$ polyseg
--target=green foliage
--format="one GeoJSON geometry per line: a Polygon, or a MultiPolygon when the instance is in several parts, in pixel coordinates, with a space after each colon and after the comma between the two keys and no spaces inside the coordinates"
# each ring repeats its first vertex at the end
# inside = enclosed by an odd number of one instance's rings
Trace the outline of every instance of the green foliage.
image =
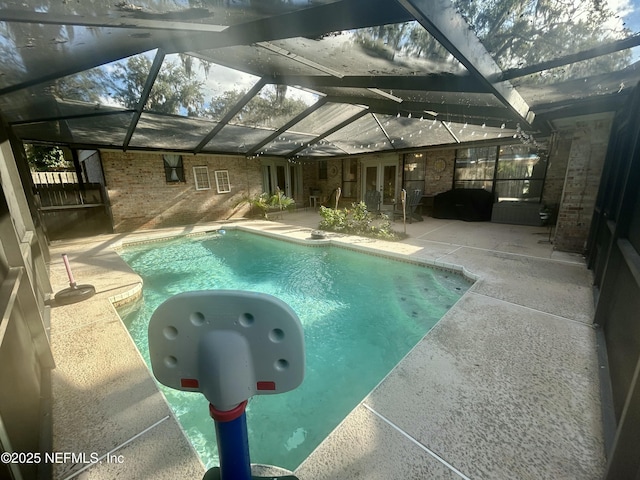
{"type": "MultiPolygon", "coordinates": [[[[179,65],[172,62],[165,62],[156,79],[145,106],[145,108],[161,113],[176,114],[186,111],[188,115],[199,115],[204,101],[202,90],[204,83],[191,78],[191,64],[183,62],[179,65]]],[[[119,65],[112,74],[113,82],[121,86],[117,91],[115,97],[128,108],[135,108],[142,94],[152,63],[150,59],[142,55],[129,57],[125,68],[119,65]]]]}
{"type": "MultiPolygon", "coordinates": [[[[455,6],[466,19],[485,46],[503,69],[519,67],[534,64],[566,54],[580,51],[627,36],[629,32],[617,18],[617,13],[606,7],[606,2],[591,0],[569,2],[562,0],[455,0],[455,6]]],[[[552,74],[535,76],[538,83],[588,76],[619,69],[629,64],[631,52],[624,51],[573,64],[568,68],[553,69],[552,74]]]]}
{"type": "Polygon", "coordinates": [[[352,203],[351,209],[333,209],[320,206],[320,215],[322,219],[319,225],[319,229],[324,230],[384,239],[391,240],[396,240],[401,238],[400,234],[392,230],[388,216],[382,214],[376,218],[368,211],[364,202],[352,203]]]}
{"type": "Polygon", "coordinates": [[[352,206],[351,216],[351,220],[348,225],[350,229],[357,233],[358,232],[364,233],[368,232],[371,228],[371,224],[373,219],[372,214],[368,211],[364,202],[360,202],[358,203],[353,203],[352,206]]]}
{"type": "Polygon", "coordinates": [[[295,200],[282,194],[279,190],[275,194],[271,195],[268,192],[264,192],[249,199],[248,202],[251,206],[252,211],[256,211],[260,217],[267,218],[269,211],[279,211],[291,209],[295,204],[295,200]]]}
{"type": "MultiPolygon", "coordinates": [[[[179,63],[165,62],[158,75],[144,108],[160,113],[207,117],[218,121],[231,110],[245,95],[245,90],[231,90],[225,91],[207,101],[205,97],[204,88],[205,83],[194,72],[194,62],[191,56],[181,54],[179,63]]],[[[301,100],[286,97],[287,86],[267,85],[239,113],[237,119],[245,125],[277,128],[285,121],[304,109],[307,105],[301,100]]],[[[110,80],[115,92],[114,98],[128,108],[135,108],[144,88],[152,62],[148,57],[141,55],[129,57],[126,66],[118,65],[111,74],[110,80]]],[[[206,75],[210,66],[206,61],[198,62],[206,75]]]]}
{"type": "MultiPolygon", "coordinates": [[[[572,1],[560,0],[454,0],[455,7],[464,18],[502,69],[516,68],[534,64],[593,47],[629,36],[632,32],[623,26],[619,11],[613,11],[601,0],[572,1]]],[[[451,55],[418,22],[406,22],[359,29],[354,35],[354,42],[370,55],[388,60],[419,58],[449,63],[451,55]]],[[[630,49],[547,71],[519,81],[521,82],[550,83],[575,78],[582,78],[617,70],[629,65],[632,59],[630,49]]]]}
{"type": "Polygon", "coordinates": [[[354,35],[355,43],[363,47],[369,54],[390,60],[394,60],[395,56],[400,53],[405,56],[419,58],[431,58],[446,59],[450,55],[444,47],[417,22],[404,22],[406,23],[384,25],[360,29],[356,31],[354,35]]]}
{"type": "Polygon", "coordinates": [[[52,92],[61,99],[68,100],[76,100],[90,103],[99,104],[103,102],[104,98],[109,96],[109,92],[114,90],[111,87],[111,80],[102,69],[92,69],[67,76],[56,80],[52,87],[52,92]]]}
{"type": "Polygon", "coordinates": [[[319,212],[322,219],[319,225],[319,229],[329,231],[342,232],[346,230],[348,213],[347,209],[339,210],[341,209],[333,209],[321,206],[319,212]]]}
{"type": "MultiPolygon", "coordinates": [[[[243,125],[270,128],[277,128],[298,113],[305,109],[307,105],[301,100],[286,97],[287,85],[267,85],[240,111],[235,120],[243,125]]],[[[204,115],[214,119],[221,119],[244,95],[245,91],[231,90],[222,93],[216,97],[212,98],[209,107],[205,109],[204,115]]]]}
{"type": "Polygon", "coordinates": [[[25,148],[27,159],[31,169],[35,171],[62,170],[71,168],[72,164],[66,160],[65,160],[63,152],[59,147],[37,146],[38,145],[25,144],[25,148]]]}
{"type": "Polygon", "coordinates": [[[230,90],[222,93],[216,97],[212,98],[209,107],[205,109],[204,116],[211,118],[215,120],[219,120],[230,111],[233,106],[238,103],[244,94],[244,92],[234,90],[230,90]]]}

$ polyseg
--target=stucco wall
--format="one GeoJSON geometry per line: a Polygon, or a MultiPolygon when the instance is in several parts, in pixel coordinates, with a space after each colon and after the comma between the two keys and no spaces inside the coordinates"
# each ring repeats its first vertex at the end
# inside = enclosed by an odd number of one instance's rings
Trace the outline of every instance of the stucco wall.
{"type": "Polygon", "coordinates": [[[262,192],[262,174],[259,160],[233,156],[201,155],[182,155],[186,182],[174,183],[166,183],[162,153],[100,151],[112,213],[114,232],[120,232],[170,226],[186,225],[203,222],[227,219],[234,216],[242,216],[248,211],[248,205],[243,200],[262,192]],[[211,190],[196,190],[193,172],[193,166],[208,166],[211,186],[211,190]],[[231,193],[217,193],[214,174],[215,170],[228,170],[231,187],[231,193]]]}

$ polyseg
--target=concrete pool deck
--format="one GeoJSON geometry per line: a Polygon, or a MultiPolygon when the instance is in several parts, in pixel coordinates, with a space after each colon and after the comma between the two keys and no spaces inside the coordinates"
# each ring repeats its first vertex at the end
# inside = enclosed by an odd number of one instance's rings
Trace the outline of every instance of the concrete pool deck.
{"type": "MultiPolygon", "coordinates": [[[[580,256],[556,252],[548,242],[548,228],[485,223],[470,223],[429,218],[407,226],[409,239],[395,243],[329,234],[331,241],[439,264],[460,265],[479,279],[450,311],[295,471],[301,480],[332,479],[600,479],[605,467],[595,332],[591,324],[593,316],[592,276],[580,256]]],[[[174,235],[194,234],[218,228],[221,224],[121,234],[51,244],[50,276],[55,292],[69,286],[60,254],[68,253],[77,283],[92,283],[98,292],[93,298],[77,304],[52,308],[51,341],[57,367],[52,373],[54,451],[96,453],[102,463],[67,463],[54,465],[55,479],[165,478],[170,479],[201,478],[205,470],[164,401],[113,306],[113,301],[125,302],[140,292],[141,281],[112,249],[124,242],[144,241],[174,235]]],[[[241,221],[243,228],[304,240],[320,219],[314,211],[288,213],[279,222],[241,221]]]]}

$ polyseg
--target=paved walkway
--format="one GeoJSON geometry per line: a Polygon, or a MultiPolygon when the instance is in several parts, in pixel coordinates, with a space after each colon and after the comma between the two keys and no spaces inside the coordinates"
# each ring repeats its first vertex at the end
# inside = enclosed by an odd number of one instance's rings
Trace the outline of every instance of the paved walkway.
{"type": "MultiPolygon", "coordinates": [[[[330,234],[331,241],[365,249],[374,249],[436,263],[459,265],[479,278],[464,296],[388,376],[353,411],[295,472],[303,480],[330,479],[600,479],[605,466],[594,329],[590,326],[593,313],[592,278],[581,257],[552,251],[546,228],[430,219],[406,226],[410,237],[399,244],[330,234]]],[[[52,245],[51,277],[55,292],[69,285],[59,254],[68,252],[78,283],[94,283],[98,292],[94,298],[78,304],[52,309],[52,344],[57,366],[53,373],[54,403],[54,450],[111,455],[95,465],[56,465],[56,479],[159,478],[200,478],[205,470],[176,423],[111,304],[139,292],[141,281],[112,250],[120,242],[209,230],[217,226],[205,225],[199,227],[97,237],[52,245]]],[[[287,214],[279,222],[241,222],[242,227],[304,240],[318,223],[317,213],[309,211],[287,214]]]]}

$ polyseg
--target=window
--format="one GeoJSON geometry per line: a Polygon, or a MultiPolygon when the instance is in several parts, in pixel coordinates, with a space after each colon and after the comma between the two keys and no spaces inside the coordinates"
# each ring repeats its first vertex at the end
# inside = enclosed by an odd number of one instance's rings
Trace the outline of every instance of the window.
{"type": "Polygon", "coordinates": [[[193,171],[195,183],[196,190],[207,190],[211,189],[210,181],[209,176],[208,167],[204,166],[197,166],[193,167],[193,171]]]}
{"type": "Polygon", "coordinates": [[[424,192],[425,186],[426,164],[426,157],[424,153],[404,154],[404,187],[408,192],[417,189],[423,190],[424,192]]]}
{"type": "Polygon", "coordinates": [[[328,165],[326,160],[320,160],[318,164],[319,166],[318,176],[319,180],[327,180],[328,178],[328,165]]]}
{"type": "Polygon", "coordinates": [[[215,171],[215,176],[217,191],[217,193],[227,193],[231,192],[230,184],[229,175],[227,170],[221,170],[219,171],[215,171]]]}
{"type": "Polygon", "coordinates": [[[515,145],[500,147],[496,172],[495,189],[498,200],[527,201],[540,202],[545,175],[546,163],[540,156],[528,147],[515,145]]]}
{"type": "Polygon", "coordinates": [[[482,188],[493,193],[497,200],[540,202],[543,188],[546,170],[546,159],[540,156],[535,149],[523,145],[509,145],[507,146],[461,149],[456,152],[455,174],[454,188],[482,188]]]}
{"type": "Polygon", "coordinates": [[[456,151],[454,188],[482,188],[491,192],[493,191],[493,181],[496,162],[497,150],[497,146],[489,147],[461,149],[456,151]]]}
{"type": "Polygon", "coordinates": [[[356,159],[344,159],[342,169],[343,174],[342,181],[342,196],[346,198],[356,198],[357,170],[358,165],[356,159]]]}
{"type": "Polygon", "coordinates": [[[163,157],[164,167],[166,182],[169,183],[185,182],[183,162],[182,157],[179,155],[164,154],[163,157]]]}
{"type": "Polygon", "coordinates": [[[291,196],[292,192],[290,188],[292,180],[287,178],[287,163],[283,160],[262,160],[263,178],[263,191],[272,195],[276,193],[279,190],[289,196],[291,196]]]}
{"type": "Polygon", "coordinates": [[[289,192],[284,192],[291,198],[300,198],[301,196],[302,181],[301,178],[302,170],[301,166],[293,164],[289,164],[289,192]]]}

